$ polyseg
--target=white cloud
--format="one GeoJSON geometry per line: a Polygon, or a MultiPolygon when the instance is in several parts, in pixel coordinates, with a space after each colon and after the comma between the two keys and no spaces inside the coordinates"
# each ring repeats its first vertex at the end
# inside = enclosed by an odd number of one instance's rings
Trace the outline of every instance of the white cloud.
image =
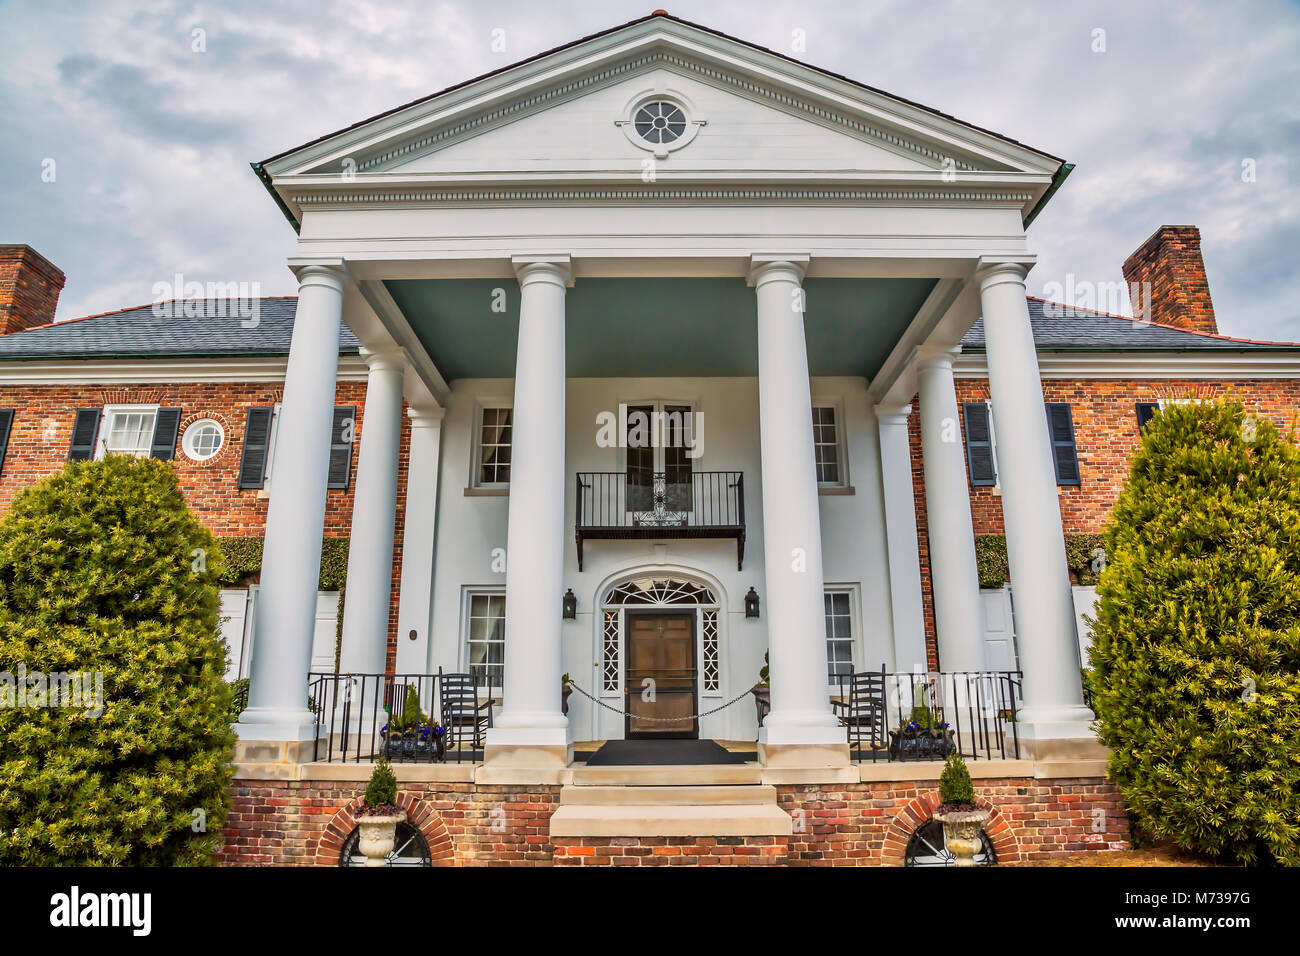
{"type": "MultiPolygon", "coordinates": [[[[295,237],[246,164],[449,85],[648,12],[643,0],[482,3],[360,0],[278,4],[249,0],[215,3],[120,0],[65,6],[29,0],[0,6],[0,33],[25,40],[9,46],[0,91],[7,108],[0,115],[0,240],[29,242],[69,273],[59,315],[69,317],[148,301],[153,283],[180,271],[202,279],[260,281],[266,295],[294,291],[284,264],[295,237]],[[40,181],[44,158],[58,160],[58,182],[40,181]],[[493,29],[505,30],[506,53],[492,50],[493,29]],[[206,53],[192,52],[195,28],[205,30],[206,53]]],[[[871,3],[721,0],[671,12],[987,127],[1071,160],[1078,168],[1030,231],[1041,261],[1030,277],[1036,288],[1069,272],[1094,281],[1118,281],[1123,258],[1163,222],[1200,224],[1220,327],[1231,334],[1300,339],[1299,214],[1292,157],[1299,148],[1300,11],[1281,0],[1239,6],[1206,1],[1153,5],[1114,0],[1080,6],[947,0],[871,3]],[[1243,185],[1238,174],[1243,157],[1257,160],[1258,182],[1243,185]],[[1106,53],[1092,52],[1098,28],[1105,30],[1106,53]],[[794,30],[803,30],[805,50],[792,49],[794,30]]]]}

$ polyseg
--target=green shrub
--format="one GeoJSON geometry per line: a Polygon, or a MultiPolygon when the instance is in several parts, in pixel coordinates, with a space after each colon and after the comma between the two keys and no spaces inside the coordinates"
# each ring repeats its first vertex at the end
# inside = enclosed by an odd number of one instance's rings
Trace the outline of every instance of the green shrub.
{"type": "MultiPolygon", "coordinates": [[[[227,654],[218,629],[220,555],[211,536],[188,510],[169,462],[112,455],[103,461],[70,463],[63,472],[20,492],[0,524],[0,672],[89,673],[102,680],[101,706],[6,706],[0,706],[0,864],[170,865],[207,863],[220,841],[232,768],[231,691],[223,679],[227,654]]],[[[0,696],[24,690],[12,682],[0,681],[0,696]]]]}
{"type": "Polygon", "coordinates": [[[397,795],[397,779],[387,759],[382,757],[376,764],[373,770],[364,795],[364,804],[368,808],[395,806],[397,795]]]}
{"type": "Polygon", "coordinates": [[[939,793],[941,805],[949,807],[976,806],[976,798],[971,779],[963,758],[960,753],[954,751],[948,756],[939,781],[939,793]]]}
{"type": "Polygon", "coordinates": [[[1248,418],[1238,404],[1173,405],[1151,420],[1106,532],[1108,566],[1100,577],[1089,681],[1102,741],[1111,748],[1110,769],[1136,822],[1151,836],[1234,862],[1300,864],[1300,452],[1269,423],[1248,418]]]}

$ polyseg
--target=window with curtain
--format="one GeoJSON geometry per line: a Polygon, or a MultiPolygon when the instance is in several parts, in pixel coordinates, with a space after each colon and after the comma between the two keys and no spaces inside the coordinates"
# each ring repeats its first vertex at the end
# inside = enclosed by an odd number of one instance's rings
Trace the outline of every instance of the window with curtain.
{"type": "Polygon", "coordinates": [[[469,598],[466,660],[470,671],[478,675],[480,685],[501,688],[504,663],[505,596],[501,593],[472,593],[469,598]]]}
{"type": "Polygon", "coordinates": [[[510,477],[512,427],[512,409],[507,407],[496,407],[482,409],[479,437],[477,482],[481,485],[501,485],[508,484],[510,477]]]}

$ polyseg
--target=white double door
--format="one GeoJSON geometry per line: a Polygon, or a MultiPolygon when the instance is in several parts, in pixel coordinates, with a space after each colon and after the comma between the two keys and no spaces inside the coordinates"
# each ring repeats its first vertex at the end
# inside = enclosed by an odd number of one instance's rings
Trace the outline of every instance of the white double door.
{"type": "MultiPolygon", "coordinates": [[[[251,661],[254,627],[260,586],[254,585],[247,588],[223,589],[220,593],[220,631],[227,648],[227,665],[226,680],[231,681],[249,676],[251,661]]],[[[335,665],[335,655],[337,643],[338,591],[318,591],[311,666],[312,672],[333,672],[335,665]]]]}

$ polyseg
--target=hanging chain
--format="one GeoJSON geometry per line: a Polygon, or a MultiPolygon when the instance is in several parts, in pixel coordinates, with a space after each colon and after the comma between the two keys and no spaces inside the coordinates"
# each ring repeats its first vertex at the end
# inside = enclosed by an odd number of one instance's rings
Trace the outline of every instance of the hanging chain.
{"type": "Polygon", "coordinates": [[[709,716],[719,712],[735,704],[750,694],[750,690],[745,691],[725,703],[706,711],[697,714],[669,717],[644,716],[636,714],[630,714],[592,696],[570,679],[567,686],[574,690],[595,704],[622,717],[630,717],[638,721],[674,723],[686,720],[693,720],[709,716]]]}

